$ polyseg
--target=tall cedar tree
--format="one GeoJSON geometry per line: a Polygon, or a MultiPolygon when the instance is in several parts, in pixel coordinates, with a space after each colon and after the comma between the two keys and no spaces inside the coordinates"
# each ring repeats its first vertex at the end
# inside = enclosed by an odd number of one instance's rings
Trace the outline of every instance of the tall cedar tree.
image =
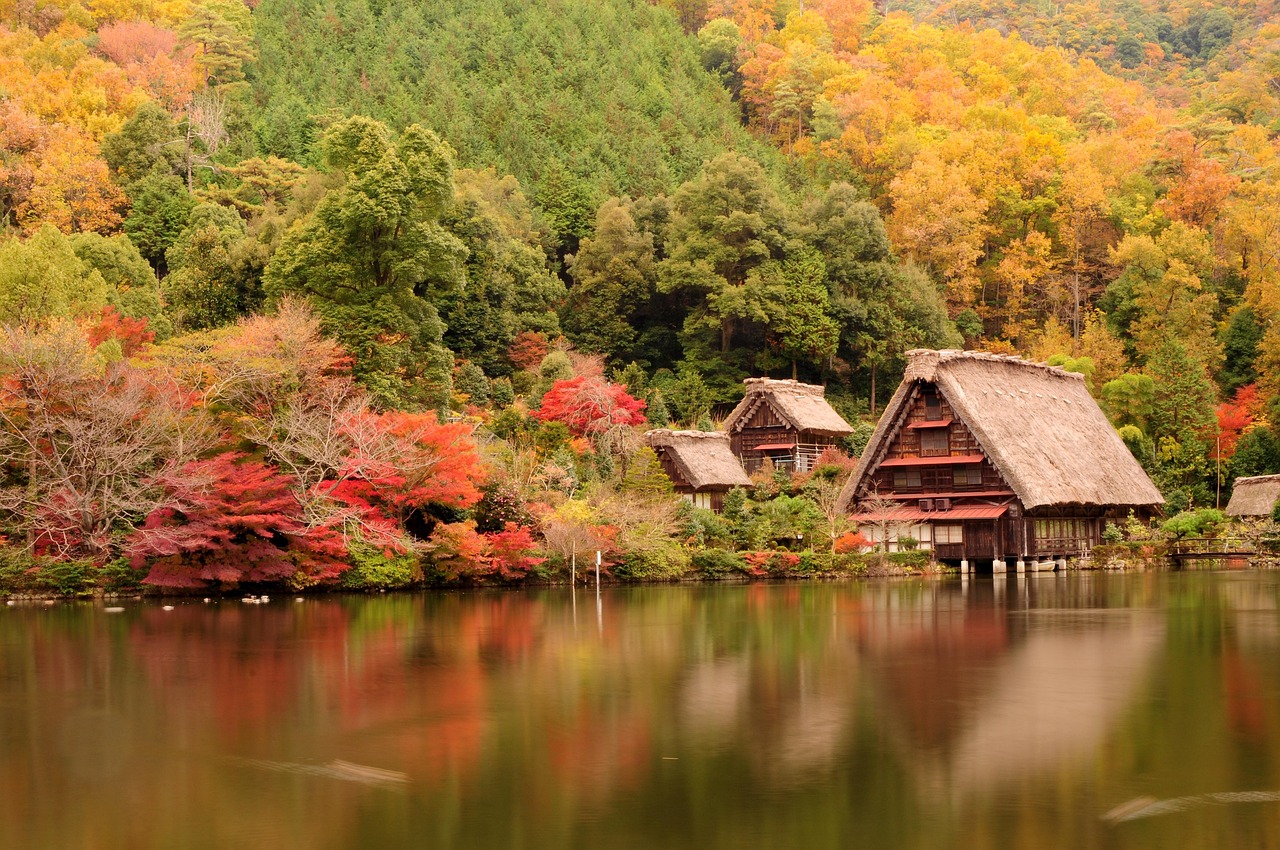
{"type": "Polygon", "coordinates": [[[335,124],[324,137],[327,165],[343,174],[344,185],[327,193],[309,220],[288,232],[265,273],[268,295],[305,294],[322,317],[325,330],[337,338],[355,359],[354,373],[380,404],[442,406],[448,400],[451,357],[442,344],[443,327],[432,300],[462,283],[461,263],[467,249],[438,222],[452,198],[452,150],[432,132],[413,124],[394,142],[383,124],[361,116],[335,124]]]}

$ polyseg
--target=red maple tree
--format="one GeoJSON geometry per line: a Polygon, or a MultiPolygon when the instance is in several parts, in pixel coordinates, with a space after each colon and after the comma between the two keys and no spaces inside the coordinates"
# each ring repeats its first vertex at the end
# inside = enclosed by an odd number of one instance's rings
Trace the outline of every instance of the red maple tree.
{"type": "Polygon", "coordinates": [[[349,450],[338,473],[320,484],[320,493],[354,510],[365,528],[374,537],[396,537],[413,512],[426,513],[436,506],[458,510],[470,508],[479,501],[486,474],[471,436],[472,427],[464,423],[439,423],[434,413],[374,412],[364,411],[347,418],[342,425],[343,434],[349,442],[349,450]]]}
{"type": "Polygon", "coordinates": [[[1234,455],[1237,442],[1242,434],[1250,428],[1254,423],[1265,415],[1265,400],[1259,394],[1257,384],[1252,383],[1239,388],[1232,399],[1217,406],[1216,414],[1220,438],[1214,448],[1215,457],[1220,453],[1221,459],[1228,460],[1234,455]]]}
{"type": "Polygon", "coordinates": [[[146,346],[154,342],[155,333],[147,329],[148,320],[144,317],[138,319],[122,316],[113,306],[105,306],[96,324],[86,327],[85,334],[90,344],[96,347],[109,339],[117,339],[120,344],[125,357],[133,357],[146,346]]]}
{"type": "Polygon", "coordinates": [[[555,382],[543,398],[541,408],[532,415],[543,421],[562,422],[575,437],[600,435],[617,426],[643,425],[645,402],[634,398],[627,393],[625,386],[609,383],[598,377],[580,376],[555,382]]]}
{"type": "Polygon", "coordinates": [[[145,583],[171,587],[203,587],[213,583],[288,581],[297,584],[312,584],[335,578],[345,566],[346,549],[341,533],[329,526],[309,527],[295,493],[295,479],[238,452],[227,452],[207,460],[191,462],[162,482],[174,499],[171,505],[152,512],[126,549],[135,569],[151,566],[145,583]]]}
{"type": "Polygon", "coordinates": [[[516,580],[526,577],[531,569],[547,560],[536,555],[537,548],[529,529],[510,522],[505,524],[503,531],[490,534],[478,534],[472,521],[437,525],[430,542],[434,552],[434,560],[447,578],[454,581],[483,579],[495,576],[505,580],[516,580]]]}

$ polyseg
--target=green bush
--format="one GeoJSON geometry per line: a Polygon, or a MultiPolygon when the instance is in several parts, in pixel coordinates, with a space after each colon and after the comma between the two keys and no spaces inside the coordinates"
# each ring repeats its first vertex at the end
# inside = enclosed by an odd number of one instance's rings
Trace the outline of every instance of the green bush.
{"type": "Polygon", "coordinates": [[[697,551],[692,555],[691,562],[693,569],[711,576],[719,576],[738,571],[745,571],[746,563],[740,554],[722,549],[703,549],[697,551]]]}
{"type": "Polygon", "coordinates": [[[340,579],[342,586],[349,589],[387,589],[403,587],[423,580],[423,573],[418,557],[412,553],[398,554],[385,551],[362,542],[353,542],[349,548],[351,567],[341,574],[340,579]]]}
{"type": "Polygon", "coordinates": [[[103,590],[113,593],[140,592],[143,588],[142,580],[146,577],[146,570],[135,570],[126,558],[119,558],[102,565],[99,569],[99,577],[98,584],[103,590]]]}
{"type": "Polygon", "coordinates": [[[1218,527],[1226,523],[1227,519],[1225,514],[1217,509],[1206,508],[1193,511],[1185,511],[1174,516],[1164,522],[1160,527],[1163,532],[1176,538],[1191,536],[1195,537],[1212,536],[1216,533],[1218,527]]]}
{"type": "Polygon", "coordinates": [[[686,501],[682,501],[680,505],[679,520],[681,524],[681,534],[688,545],[698,547],[726,547],[734,543],[734,530],[732,524],[723,516],[707,509],[696,507],[686,501]]]}
{"type": "Polygon", "coordinates": [[[1124,541],[1124,534],[1114,523],[1108,522],[1105,527],[1102,536],[1103,541],[1108,544],[1116,544],[1124,541]]]}
{"type": "Polygon", "coordinates": [[[33,556],[25,550],[4,548],[0,552],[0,588],[9,593],[52,593],[65,596],[89,596],[98,584],[99,568],[88,560],[57,561],[33,556]]]}
{"type": "Polygon", "coordinates": [[[691,562],[689,552],[677,544],[667,542],[642,550],[635,550],[624,554],[621,563],[614,568],[614,574],[621,579],[648,581],[673,580],[679,578],[690,570],[691,562]]]}
{"type": "Polygon", "coordinates": [[[887,558],[890,563],[898,566],[918,569],[922,569],[928,565],[930,561],[929,553],[925,551],[888,552],[887,558]]]}

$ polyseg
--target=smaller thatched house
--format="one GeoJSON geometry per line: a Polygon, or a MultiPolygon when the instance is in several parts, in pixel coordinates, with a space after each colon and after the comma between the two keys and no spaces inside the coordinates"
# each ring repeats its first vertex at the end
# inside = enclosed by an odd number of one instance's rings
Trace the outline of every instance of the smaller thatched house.
{"type": "Polygon", "coordinates": [[[723,509],[724,495],[729,489],[739,486],[750,486],[751,482],[738,459],[731,451],[729,436],[723,432],[677,431],[658,429],[645,433],[645,443],[655,451],[664,471],[672,481],[677,493],[696,506],[719,512],[723,509]]]}
{"type": "Polygon", "coordinates": [[[1280,475],[1259,476],[1239,478],[1234,481],[1232,496],[1226,508],[1227,515],[1241,517],[1270,517],[1280,495],[1280,475]]]}
{"type": "Polygon", "coordinates": [[[1149,518],[1165,501],[1089,393],[1081,375],[1014,357],[979,352],[911,350],[904,378],[882,417],[841,499],[866,535],[893,545],[909,538],[941,560],[990,564],[998,572],[1011,563],[1050,566],[1086,553],[1100,541],[1107,522],[1119,522],[1130,514],[1149,518]]]}
{"type": "Polygon", "coordinates": [[[746,392],[743,399],[730,413],[723,426],[730,437],[733,454],[737,455],[748,472],[754,472],[768,457],[777,467],[794,471],[809,471],[823,451],[839,444],[840,439],[853,433],[853,429],[826,401],[824,387],[791,381],[752,377],[744,382],[746,392]]]}

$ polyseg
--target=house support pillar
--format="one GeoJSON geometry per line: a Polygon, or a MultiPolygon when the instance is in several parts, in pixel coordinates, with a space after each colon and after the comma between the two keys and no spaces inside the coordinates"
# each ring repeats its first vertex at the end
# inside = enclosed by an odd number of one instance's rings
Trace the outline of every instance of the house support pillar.
{"type": "Polygon", "coordinates": [[[1016,571],[1019,575],[1024,574],[1026,570],[1026,566],[1025,562],[1021,557],[1016,562],[1016,571]]]}
{"type": "Polygon", "coordinates": [[[968,574],[970,570],[969,565],[967,559],[962,559],[960,563],[960,571],[962,575],[968,574]]]}
{"type": "Polygon", "coordinates": [[[1005,561],[1000,559],[995,559],[993,562],[993,574],[1005,574],[1007,570],[1007,566],[1005,561]]]}
{"type": "Polygon", "coordinates": [[[1065,557],[1061,557],[1056,560],[1056,567],[1058,571],[1065,572],[1067,565],[1067,561],[1065,557]]]}

